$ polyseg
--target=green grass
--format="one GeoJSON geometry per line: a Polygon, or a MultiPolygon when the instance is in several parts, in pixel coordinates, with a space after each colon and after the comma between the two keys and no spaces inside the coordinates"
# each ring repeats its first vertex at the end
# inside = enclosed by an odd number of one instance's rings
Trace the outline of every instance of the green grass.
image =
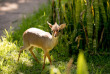
{"type": "Polygon", "coordinates": [[[95,74],[93,73],[100,74],[109,74],[110,72],[110,56],[109,58],[110,55],[89,55],[87,59],[88,60],[88,64],[89,72],[95,74]]]}
{"type": "MultiPolygon", "coordinates": [[[[23,44],[22,37],[23,32],[27,29],[31,27],[35,27],[49,32],[50,30],[46,22],[50,20],[49,18],[51,13],[50,5],[45,6],[44,4],[39,10],[34,12],[34,13],[29,15],[25,18],[22,19],[22,23],[20,24],[18,29],[16,29],[13,31],[7,32],[5,29],[5,37],[2,37],[2,40],[0,40],[0,74],[42,74],[40,73],[45,74],[53,73],[55,69],[58,73],[59,73],[63,74],[66,70],[67,69],[67,65],[71,57],[65,56],[66,52],[64,53],[61,51],[66,47],[63,47],[63,39],[64,39],[67,38],[62,35],[62,37],[61,35],[62,40],[60,40],[60,41],[57,47],[55,47],[51,52],[50,50],[51,59],[52,57],[52,62],[54,66],[52,67],[50,67],[48,59],[46,59],[46,66],[44,70],[42,70],[43,60],[43,55],[44,55],[42,50],[37,48],[34,48],[34,52],[40,62],[41,63],[37,63],[32,56],[28,50],[22,52],[21,55],[19,62],[17,60],[20,48],[23,44]]],[[[87,53],[85,53],[85,57],[87,62],[88,70],[90,74],[106,74],[110,73],[110,55],[91,55],[87,53]]],[[[77,59],[78,55],[74,55],[73,57],[74,59],[73,64],[71,69],[71,73],[74,74],[76,74],[77,70],[77,59]]]]}

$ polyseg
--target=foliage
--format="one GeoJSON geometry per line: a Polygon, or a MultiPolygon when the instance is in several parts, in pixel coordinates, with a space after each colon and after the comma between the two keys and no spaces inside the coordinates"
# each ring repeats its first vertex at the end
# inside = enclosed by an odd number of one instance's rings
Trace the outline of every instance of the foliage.
{"type": "Polygon", "coordinates": [[[48,6],[43,5],[36,13],[36,11],[32,14],[28,15],[22,19],[22,23],[18,26],[20,27],[14,30],[15,31],[10,30],[10,32],[9,32],[5,30],[5,37],[3,37],[0,41],[0,74],[43,74],[56,73],[60,74],[68,73],[75,74],[79,72],[77,71],[81,71],[81,67],[82,65],[86,66],[84,68],[87,73],[87,71],[91,74],[96,74],[94,73],[101,74],[105,74],[110,73],[110,57],[107,57],[110,55],[109,51],[110,45],[109,47],[110,41],[110,34],[109,36],[110,29],[109,25],[110,21],[110,8],[109,3],[110,5],[110,0],[104,0],[106,1],[100,0],[55,0],[54,5],[54,7],[50,6],[54,3],[52,3],[47,5],[48,6]],[[43,71],[42,69],[43,59],[43,52],[41,49],[35,48],[33,50],[37,57],[40,62],[41,63],[37,63],[29,52],[28,50],[24,51],[21,55],[19,62],[17,60],[20,47],[23,45],[22,36],[23,32],[27,29],[31,27],[34,27],[39,28],[48,32],[50,32],[50,30],[46,22],[48,21],[52,23],[53,25],[56,20],[59,24],[65,23],[67,24],[66,28],[62,31],[61,32],[61,36],[60,36],[58,45],[53,49],[50,53],[52,60],[54,66],[50,67],[48,59],[46,59],[46,67],[43,71]],[[79,54],[79,50],[83,49],[84,51],[85,52],[79,54]],[[70,57],[74,57],[74,63],[70,58],[70,57]],[[86,58],[87,64],[85,61],[86,58]],[[82,62],[80,64],[79,61],[80,61],[82,62]],[[50,9],[54,8],[54,10],[50,9]],[[87,52],[90,51],[90,53],[87,52]],[[55,15],[52,14],[54,13],[55,15]],[[85,55],[85,60],[84,58],[85,55]],[[88,65],[88,70],[87,68],[88,65]],[[77,60],[78,57],[78,61],[77,60]]]}
{"type": "Polygon", "coordinates": [[[13,67],[17,68],[15,67],[17,67],[16,64],[17,63],[14,63],[17,57],[17,52],[16,54],[17,50],[14,49],[18,49],[18,48],[15,43],[9,42],[5,39],[7,38],[3,38],[1,39],[4,41],[0,42],[0,73],[2,74],[6,74],[4,73],[8,74],[12,72],[12,74],[14,70],[13,67]]]}
{"type": "MultiPolygon", "coordinates": [[[[100,0],[53,0],[54,4],[54,7],[51,7],[57,10],[56,11],[51,13],[57,15],[53,17],[57,17],[55,21],[59,22],[60,25],[61,21],[63,22],[61,23],[66,23],[67,25],[66,29],[63,32],[64,40],[66,41],[63,41],[64,42],[64,46],[61,44],[59,44],[59,46],[63,46],[65,48],[61,48],[67,52],[68,53],[62,52],[65,53],[65,56],[70,56],[75,53],[77,53],[78,49],[85,49],[85,50],[90,52],[91,53],[98,53],[100,48],[101,49],[103,49],[100,51],[104,51],[104,49],[106,49],[105,53],[106,52],[110,51],[109,48],[110,48],[109,45],[110,40],[109,35],[110,35],[109,32],[110,28],[109,30],[108,25],[110,21],[109,14],[110,14],[109,11],[110,5],[109,7],[110,1],[108,0],[104,0],[106,1],[100,0]],[[55,5],[56,3],[56,7],[55,5]]],[[[63,42],[62,41],[61,39],[59,42],[63,42]]],[[[63,50],[59,51],[61,52],[63,50]]],[[[54,18],[49,18],[52,19],[54,18]]],[[[49,21],[52,22],[54,21],[49,21]]]]}
{"type": "MultiPolygon", "coordinates": [[[[28,51],[23,51],[23,53],[21,55],[19,62],[17,60],[20,47],[23,45],[22,39],[22,35],[25,30],[31,27],[36,27],[46,31],[50,31],[47,29],[49,28],[47,24],[43,22],[47,22],[47,20],[49,20],[50,5],[44,6],[46,5],[41,5],[43,6],[39,9],[40,10],[36,12],[35,10],[34,13],[26,16],[27,17],[22,19],[22,23],[18,26],[20,27],[18,28],[13,31],[12,32],[12,27],[10,27],[10,31],[9,32],[6,30],[4,30],[4,32],[5,36],[2,36],[2,39],[0,41],[0,74],[17,74],[22,73],[35,74],[37,71],[37,73],[41,73],[42,72],[42,68],[41,66],[43,65],[41,65],[43,62],[43,51],[42,51],[38,49],[38,51],[37,53],[34,49],[34,52],[38,58],[39,59],[41,59],[40,62],[41,60],[40,64],[36,63],[36,60],[34,63],[33,58],[28,51]]],[[[46,63],[48,63],[47,61],[46,63]]]]}

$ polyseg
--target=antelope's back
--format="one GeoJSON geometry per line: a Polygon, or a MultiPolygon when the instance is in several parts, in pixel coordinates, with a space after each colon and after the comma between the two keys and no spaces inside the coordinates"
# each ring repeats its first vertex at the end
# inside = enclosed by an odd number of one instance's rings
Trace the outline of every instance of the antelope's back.
{"type": "Polygon", "coordinates": [[[37,28],[29,28],[31,29],[27,29],[23,34],[23,39],[25,44],[27,42],[32,46],[36,46],[40,48],[44,48],[47,46],[45,45],[49,43],[50,40],[51,42],[52,37],[50,33],[44,31],[37,28]]]}

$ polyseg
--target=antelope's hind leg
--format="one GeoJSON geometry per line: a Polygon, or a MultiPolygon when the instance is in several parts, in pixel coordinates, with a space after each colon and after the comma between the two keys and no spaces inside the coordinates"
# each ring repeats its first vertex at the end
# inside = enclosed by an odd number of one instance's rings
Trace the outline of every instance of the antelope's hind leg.
{"type": "Polygon", "coordinates": [[[28,49],[30,47],[22,46],[20,49],[18,57],[18,62],[21,54],[21,53],[24,49],[28,49]]]}
{"type": "Polygon", "coordinates": [[[33,52],[32,49],[33,51],[33,45],[29,50],[36,61],[39,63],[39,62],[37,58],[33,52]]]}

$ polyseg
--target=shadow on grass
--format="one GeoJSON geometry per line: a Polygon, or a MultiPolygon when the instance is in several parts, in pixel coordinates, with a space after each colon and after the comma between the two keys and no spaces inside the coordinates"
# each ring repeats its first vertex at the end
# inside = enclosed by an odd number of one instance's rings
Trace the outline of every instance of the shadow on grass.
{"type": "Polygon", "coordinates": [[[37,63],[37,62],[33,60],[33,66],[27,66],[26,64],[18,63],[17,69],[16,69],[14,73],[17,74],[37,74],[35,73],[40,74],[41,74],[42,70],[42,64],[41,63],[37,63]]]}
{"type": "MultiPolygon", "coordinates": [[[[97,73],[98,74],[109,74],[110,72],[110,56],[109,58],[110,55],[104,54],[106,55],[89,55],[88,57],[90,58],[86,58],[88,63],[89,72],[93,74],[97,73]]],[[[86,57],[87,57],[88,56],[86,56],[86,57]]]]}
{"type": "MultiPolygon", "coordinates": [[[[35,53],[35,55],[38,59],[39,60],[39,63],[35,61],[35,60],[29,51],[25,51],[25,53],[27,53],[30,57],[29,61],[31,61],[31,64],[30,63],[28,63],[28,61],[26,61],[27,63],[23,63],[23,60],[21,61],[19,60],[19,62],[16,62],[17,63],[17,66],[14,72],[15,74],[46,74],[49,73],[49,66],[50,66],[50,63],[49,64],[45,64],[45,69],[44,70],[42,68],[43,67],[43,63],[44,61],[42,62],[43,59],[42,57],[43,54],[42,53],[41,49],[40,50],[38,49],[36,53],[36,49],[33,50],[34,53],[35,53]],[[42,59],[42,60],[41,59],[42,59]]],[[[24,58],[26,58],[25,56],[24,58]]],[[[23,57],[21,56],[21,57],[23,57]]],[[[21,54],[22,54],[22,53],[21,54]]]]}

